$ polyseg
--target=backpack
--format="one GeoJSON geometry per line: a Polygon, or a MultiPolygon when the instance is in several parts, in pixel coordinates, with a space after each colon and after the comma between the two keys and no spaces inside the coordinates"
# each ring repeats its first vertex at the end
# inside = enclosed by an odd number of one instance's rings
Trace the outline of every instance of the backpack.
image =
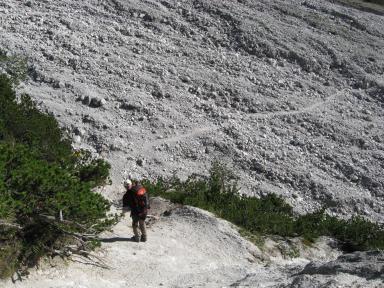
{"type": "Polygon", "coordinates": [[[133,214],[142,215],[146,215],[147,211],[150,207],[149,206],[148,194],[145,188],[141,186],[138,186],[134,187],[125,193],[123,197],[123,206],[126,207],[130,207],[133,214]]]}
{"type": "Polygon", "coordinates": [[[137,191],[135,197],[135,203],[139,214],[147,214],[147,209],[149,209],[148,196],[145,188],[144,187],[140,187],[137,191]]]}

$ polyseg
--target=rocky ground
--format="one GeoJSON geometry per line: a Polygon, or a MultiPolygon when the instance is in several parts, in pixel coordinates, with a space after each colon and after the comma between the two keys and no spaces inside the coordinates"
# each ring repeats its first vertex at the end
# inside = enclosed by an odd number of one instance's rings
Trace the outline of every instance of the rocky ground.
{"type": "MultiPolygon", "coordinates": [[[[324,204],[330,213],[345,217],[357,213],[375,221],[384,222],[384,33],[384,19],[382,11],[360,10],[332,1],[266,0],[178,0],[95,0],[29,1],[1,0],[0,5],[0,49],[12,55],[28,58],[28,76],[18,89],[29,93],[42,109],[52,112],[73,138],[76,147],[88,148],[111,162],[113,185],[101,192],[111,200],[121,199],[121,180],[126,176],[155,178],[174,174],[184,177],[193,173],[206,174],[213,158],[228,163],[240,177],[241,192],[256,196],[273,192],[284,196],[298,212],[312,211],[324,204]]],[[[228,287],[370,287],[380,287],[378,273],[382,275],[382,255],[369,254],[338,257],[334,255],[303,268],[309,260],[291,261],[286,265],[279,262],[265,267],[255,260],[249,261],[248,245],[237,235],[229,238],[215,224],[200,233],[201,217],[193,216],[196,210],[187,208],[161,221],[152,230],[153,237],[146,247],[140,244],[138,254],[149,255],[155,253],[166,260],[152,260],[143,271],[129,265],[138,259],[130,248],[136,244],[120,241],[105,243],[105,258],[118,268],[111,275],[93,266],[86,278],[88,266],[72,263],[66,272],[58,270],[63,282],[46,278],[45,287],[126,287],[128,282],[117,282],[118,273],[125,273],[123,281],[130,279],[131,274],[122,268],[129,266],[140,280],[147,271],[160,271],[151,283],[140,282],[143,287],[158,287],[162,282],[165,287],[228,287]],[[228,253],[207,243],[221,241],[226,237],[228,253]],[[184,242],[175,248],[167,238],[174,239],[182,237],[184,242]],[[377,267],[369,267],[370,273],[362,272],[372,258],[377,267]],[[195,247],[189,243],[191,237],[198,238],[202,243],[195,247]],[[217,234],[204,237],[211,229],[218,229],[217,234]],[[117,262],[117,255],[123,255],[126,260],[117,262]]],[[[37,287],[43,276],[34,273],[31,281],[17,284],[21,287],[37,287]]],[[[129,232],[127,219],[116,227],[118,237],[125,237],[129,232]]]]}
{"type": "MultiPolygon", "coordinates": [[[[29,79],[20,87],[20,91],[28,91],[42,106],[54,113],[71,134],[77,146],[91,149],[112,162],[114,183],[118,186],[125,175],[154,178],[175,173],[182,177],[195,173],[205,173],[214,158],[230,164],[241,177],[242,193],[258,195],[273,192],[284,195],[299,212],[309,211],[326,204],[331,213],[348,216],[357,213],[382,222],[384,213],[384,151],[384,109],[384,19],[382,15],[362,11],[326,1],[246,1],[195,1],[75,0],[55,1],[32,0],[28,1],[3,0],[0,4],[0,47],[9,53],[27,56],[29,64],[29,79]]],[[[107,193],[112,198],[119,198],[114,186],[107,193]]]]}
{"type": "Polygon", "coordinates": [[[7,288],[99,288],[110,287],[114,288],[133,287],[264,287],[286,288],[351,287],[377,288],[383,287],[384,254],[377,252],[348,254],[340,256],[340,252],[334,249],[330,239],[321,238],[311,247],[280,241],[267,240],[262,251],[240,236],[235,227],[226,221],[218,219],[211,214],[197,208],[187,207],[177,208],[159,199],[152,199],[152,214],[148,240],[146,243],[131,242],[130,217],[126,216],[113,230],[102,235],[102,248],[95,253],[98,258],[87,259],[74,255],[66,266],[59,258],[48,261],[36,269],[31,269],[29,276],[15,282],[0,282],[7,288]],[[293,251],[299,255],[293,256],[293,251]]]}

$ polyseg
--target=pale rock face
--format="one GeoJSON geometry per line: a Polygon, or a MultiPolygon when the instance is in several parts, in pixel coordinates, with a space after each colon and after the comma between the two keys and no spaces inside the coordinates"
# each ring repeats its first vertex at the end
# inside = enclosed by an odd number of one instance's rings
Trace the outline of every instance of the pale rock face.
{"type": "Polygon", "coordinates": [[[196,172],[206,173],[213,158],[229,164],[240,175],[242,194],[259,195],[274,192],[288,198],[298,212],[311,211],[325,205],[331,213],[347,217],[356,212],[374,220],[384,221],[383,134],[383,108],[384,25],[382,16],[326,2],[290,1],[172,1],[71,1],[21,1],[5,0],[0,4],[1,30],[0,49],[27,56],[30,64],[29,77],[23,88],[57,115],[62,125],[92,131],[83,136],[78,145],[106,157],[111,163],[114,183],[120,183],[123,171],[128,170],[142,177],[171,176],[175,170],[182,178],[196,172]],[[133,145],[116,147],[117,137],[133,145]],[[127,154],[136,159],[145,159],[145,164],[127,159],[127,154]]]}
{"type": "MultiPolygon", "coordinates": [[[[112,178],[114,185],[101,192],[112,200],[120,199],[121,181],[126,174],[142,177],[172,176],[175,171],[182,178],[194,173],[206,174],[212,159],[219,159],[228,164],[240,176],[241,192],[257,196],[273,192],[284,196],[298,212],[308,212],[327,205],[329,213],[343,217],[358,213],[372,220],[384,222],[384,112],[384,19],[382,15],[361,11],[326,1],[270,0],[214,1],[98,0],[28,1],[2,0],[0,4],[0,48],[10,53],[27,56],[29,65],[28,78],[18,92],[28,92],[36,101],[59,117],[60,124],[73,134],[74,147],[87,149],[106,158],[112,165],[112,178]]],[[[303,287],[312,281],[319,287],[325,283],[311,275],[303,275],[293,281],[291,287],[303,287]]],[[[250,271],[244,281],[254,281],[250,271]]],[[[356,284],[366,285],[359,275],[356,284]]],[[[337,276],[341,284],[347,279],[337,276]]]]}
{"type": "Polygon", "coordinates": [[[112,232],[106,232],[101,235],[102,248],[94,252],[100,260],[83,259],[74,255],[69,265],[57,259],[44,262],[37,268],[30,269],[30,274],[21,281],[0,283],[4,287],[28,288],[32,287],[47,288],[57,288],[90,287],[94,288],[111,287],[117,288],[136,287],[266,287],[293,288],[344,287],[361,287],[372,288],[382,287],[383,252],[360,252],[340,256],[340,251],[333,249],[333,240],[322,237],[310,247],[302,245],[298,239],[291,239],[291,245],[282,240],[271,241],[262,250],[242,238],[234,225],[215,217],[210,213],[193,207],[178,207],[160,198],[152,198],[150,216],[147,220],[148,230],[148,241],[144,243],[131,242],[128,238],[132,235],[131,228],[131,219],[127,214],[114,228],[112,232]],[[289,249],[294,247],[301,256],[291,259],[289,249]],[[282,246],[286,246],[287,250],[282,254],[282,246]],[[99,267],[107,265],[108,269],[99,267]],[[296,242],[295,246],[291,246],[292,242],[296,242]]]}

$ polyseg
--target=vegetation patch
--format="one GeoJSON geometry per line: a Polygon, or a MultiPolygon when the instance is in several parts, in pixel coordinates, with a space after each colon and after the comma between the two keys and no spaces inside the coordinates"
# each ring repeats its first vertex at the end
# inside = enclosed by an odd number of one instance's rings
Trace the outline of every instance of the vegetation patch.
{"type": "Polygon", "coordinates": [[[13,84],[19,84],[20,82],[21,81],[25,79],[27,75],[27,58],[16,55],[9,56],[6,52],[0,49],[0,73],[2,74],[6,74],[9,78],[13,84]]]}
{"type": "Polygon", "coordinates": [[[303,237],[307,243],[311,243],[320,236],[330,236],[338,240],[342,248],[346,251],[377,249],[384,249],[384,227],[378,224],[370,222],[362,217],[353,217],[348,220],[339,219],[325,213],[325,209],[307,215],[296,215],[293,211],[292,207],[279,196],[272,194],[259,198],[240,195],[237,183],[238,178],[224,165],[218,162],[213,162],[209,176],[205,177],[194,175],[183,181],[175,177],[168,179],[161,178],[154,182],[147,180],[143,181],[151,196],[161,196],[174,202],[198,207],[210,211],[242,228],[242,235],[255,234],[254,241],[261,244],[260,235],[278,235],[284,237],[303,237]]]}
{"type": "Polygon", "coordinates": [[[117,217],[107,215],[111,204],[93,189],[109,182],[109,173],[110,165],[103,160],[92,157],[88,151],[73,151],[70,141],[63,132],[53,116],[40,112],[28,95],[22,95],[17,99],[13,87],[17,80],[10,78],[9,73],[0,75],[0,278],[5,278],[24,271],[29,267],[36,265],[41,257],[47,255],[60,255],[64,257],[76,253],[87,256],[92,248],[98,245],[95,235],[116,223],[117,217]]]}

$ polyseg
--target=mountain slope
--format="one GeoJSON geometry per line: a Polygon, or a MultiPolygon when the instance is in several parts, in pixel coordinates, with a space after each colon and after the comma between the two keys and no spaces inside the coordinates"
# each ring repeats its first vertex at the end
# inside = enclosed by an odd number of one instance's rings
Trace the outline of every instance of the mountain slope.
{"type": "MultiPolygon", "coordinates": [[[[114,182],[117,186],[126,174],[141,177],[167,176],[176,171],[181,178],[194,172],[204,173],[212,159],[218,158],[231,164],[241,177],[242,193],[257,195],[272,192],[285,195],[298,212],[310,211],[324,205],[332,212],[345,217],[357,212],[374,220],[383,221],[384,162],[383,141],[383,113],[384,21],[382,16],[323,1],[191,1],[154,1],[89,0],[85,1],[26,1],[5,0],[0,3],[0,46],[3,50],[28,57],[30,65],[29,78],[19,89],[29,93],[45,108],[53,112],[73,136],[76,146],[88,148],[112,161],[114,182]]],[[[111,198],[119,198],[115,186],[105,192],[111,198]]]]}

